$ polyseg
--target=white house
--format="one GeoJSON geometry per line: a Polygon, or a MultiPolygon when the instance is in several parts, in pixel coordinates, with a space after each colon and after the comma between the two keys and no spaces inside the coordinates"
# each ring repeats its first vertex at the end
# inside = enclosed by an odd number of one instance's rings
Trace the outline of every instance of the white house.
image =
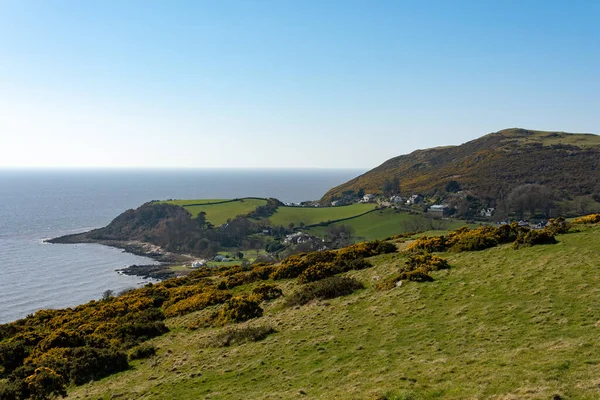
{"type": "Polygon", "coordinates": [[[493,214],[495,209],[493,208],[485,208],[480,211],[480,216],[483,217],[492,217],[493,214]]]}
{"type": "Polygon", "coordinates": [[[390,202],[395,203],[405,203],[407,199],[399,195],[395,195],[395,196],[390,197],[390,202]]]}
{"type": "Polygon", "coordinates": [[[410,205],[417,204],[423,201],[423,197],[421,195],[417,194],[410,196],[406,202],[406,203],[410,205]]]}
{"type": "Polygon", "coordinates": [[[370,202],[374,200],[376,196],[373,194],[365,194],[362,199],[362,202],[366,203],[370,202]]]}
{"type": "Polygon", "coordinates": [[[206,260],[202,259],[203,260],[197,260],[193,262],[192,263],[192,268],[200,268],[206,265],[206,260]]]}

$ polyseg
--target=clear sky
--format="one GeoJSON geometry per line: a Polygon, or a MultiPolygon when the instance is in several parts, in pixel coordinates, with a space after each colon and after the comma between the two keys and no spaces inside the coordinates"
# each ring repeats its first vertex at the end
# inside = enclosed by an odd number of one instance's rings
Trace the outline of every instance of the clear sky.
{"type": "Polygon", "coordinates": [[[508,127],[600,133],[600,1],[422,1],[286,0],[266,1],[0,0],[0,166],[107,167],[296,168],[371,168],[396,155],[431,146],[457,144],[508,127]]]}

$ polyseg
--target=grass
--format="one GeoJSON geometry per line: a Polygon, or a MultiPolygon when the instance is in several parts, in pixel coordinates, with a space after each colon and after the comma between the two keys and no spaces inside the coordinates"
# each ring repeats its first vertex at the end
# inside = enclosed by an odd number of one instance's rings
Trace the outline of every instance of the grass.
{"type": "MultiPolygon", "coordinates": [[[[384,210],[373,212],[353,219],[332,224],[333,225],[346,225],[354,228],[354,235],[357,241],[361,241],[381,239],[405,232],[411,232],[425,230],[452,230],[465,225],[465,221],[459,220],[432,220],[420,214],[409,214],[405,212],[396,213],[391,209],[384,209],[384,210]]],[[[326,231],[327,227],[315,227],[310,229],[310,233],[320,236],[324,235],[326,231]]]]}
{"type": "Polygon", "coordinates": [[[205,212],[207,221],[217,226],[226,223],[228,218],[234,218],[239,215],[247,214],[258,207],[267,203],[265,199],[251,199],[247,198],[216,204],[208,204],[225,200],[185,200],[167,201],[170,203],[181,205],[195,217],[201,212],[205,212]],[[199,205],[189,205],[191,204],[201,204],[199,205]]]}
{"type": "Polygon", "coordinates": [[[173,204],[183,206],[187,206],[195,204],[206,204],[219,203],[231,200],[232,199],[193,199],[189,200],[172,200],[164,201],[164,203],[173,204]]]}
{"type": "MultiPolygon", "coordinates": [[[[158,348],[157,355],[149,359],[135,361],[131,370],[69,391],[69,397],[75,399],[135,398],[140,399],[234,399],[239,398],[272,399],[320,398],[375,399],[384,395],[391,399],[550,399],[556,394],[566,399],[600,399],[600,348],[597,344],[600,329],[600,262],[600,227],[558,236],[559,243],[516,250],[507,245],[477,252],[442,254],[450,261],[451,269],[434,272],[435,281],[430,283],[409,283],[388,291],[375,291],[374,286],[381,279],[397,271],[405,258],[400,254],[389,254],[371,258],[374,268],[347,273],[365,284],[366,288],[344,297],[288,308],[282,306],[284,298],[264,304],[264,317],[235,326],[272,326],[278,331],[258,342],[223,348],[203,348],[202,344],[227,328],[200,329],[192,332],[184,328],[191,321],[200,317],[202,312],[168,320],[171,332],[150,342],[158,348]]],[[[298,287],[291,281],[279,283],[287,296],[298,287]]]]}
{"type": "Polygon", "coordinates": [[[335,207],[279,207],[277,211],[269,218],[273,225],[287,226],[291,223],[298,227],[302,221],[306,225],[318,224],[318,223],[352,217],[366,212],[375,208],[377,204],[368,204],[356,203],[351,205],[335,207]]]}

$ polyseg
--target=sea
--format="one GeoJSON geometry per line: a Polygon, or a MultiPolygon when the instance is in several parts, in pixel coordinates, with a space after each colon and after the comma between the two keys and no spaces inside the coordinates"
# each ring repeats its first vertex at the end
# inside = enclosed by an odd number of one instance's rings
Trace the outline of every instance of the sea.
{"type": "Polygon", "coordinates": [[[119,274],[117,270],[133,264],[154,264],[154,260],[126,253],[121,250],[96,244],[47,244],[45,239],[72,233],[77,233],[104,226],[121,213],[151,200],[170,199],[231,198],[251,196],[262,197],[274,197],[284,202],[296,202],[318,199],[329,189],[365,172],[351,169],[261,170],[252,169],[226,170],[189,169],[141,170],[66,170],[0,169],[0,324],[23,318],[41,309],[72,307],[101,297],[104,291],[111,290],[117,293],[149,282],[137,277],[119,274]]]}

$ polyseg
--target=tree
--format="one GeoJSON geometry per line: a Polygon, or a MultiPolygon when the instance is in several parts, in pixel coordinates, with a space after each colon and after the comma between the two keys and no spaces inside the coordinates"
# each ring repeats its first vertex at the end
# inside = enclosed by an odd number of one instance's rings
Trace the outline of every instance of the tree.
{"type": "Polygon", "coordinates": [[[383,194],[386,196],[397,194],[400,192],[400,185],[399,178],[395,176],[392,180],[386,179],[383,185],[382,190],[383,194]]]}
{"type": "Polygon", "coordinates": [[[541,211],[546,217],[549,216],[550,211],[554,206],[553,195],[551,189],[539,184],[524,184],[513,189],[507,197],[507,203],[509,210],[518,214],[520,218],[524,217],[525,212],[529,212],[529,216],[534,216],[537,211],[541,211]]]}
{"type": "Polygon", "coordinates": [[[102,299],[103,301],[107,301],[112,298],[114,297],[114,291],[109,289],[110,290],[105,290],[102,295],[102,299]]]}
{"type": "Polygon", "coordinates": [[[343,247],[352,244],[352,240],[354,233],[354,228],[349,225],[345,225],[329,225],[326,230],[326,238],[331,242],[333,247],[343,247]]]}
{"type": "Polygon", "coordinates": [[[445,187],[445,191],[451,193],[455,193],[461,190],[461,186],[460,185],[457,181],[453,180],[450,180],[445,187]]]}

